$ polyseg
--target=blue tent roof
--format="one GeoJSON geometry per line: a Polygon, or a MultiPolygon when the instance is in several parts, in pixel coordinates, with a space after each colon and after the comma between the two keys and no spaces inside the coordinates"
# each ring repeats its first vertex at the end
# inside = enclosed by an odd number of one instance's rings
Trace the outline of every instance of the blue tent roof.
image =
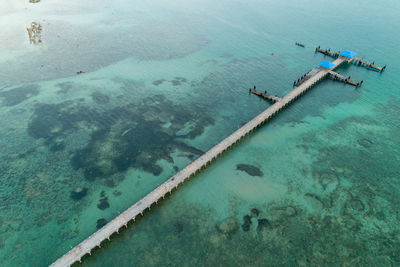
{"type": "Polygon", "coordinates": [[[328,61],[323,61],[319,63],[319,66],[329,69],[331,69],[336,65],[328,61]]]}
{"type": "Polygon", "coordinates": [[[350,58],[353,58],[356,54],[357,53],[350,51],[346,50],[342,52],[341,51],[340,55],[343,56],[350,58]]]}

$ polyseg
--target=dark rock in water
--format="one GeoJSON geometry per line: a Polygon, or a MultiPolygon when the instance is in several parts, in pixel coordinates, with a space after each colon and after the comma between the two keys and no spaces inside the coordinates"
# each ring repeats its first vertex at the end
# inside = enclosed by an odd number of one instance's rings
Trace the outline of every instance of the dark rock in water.
{"type": "Polygon", "coordinates": [[[219,231],[224,234],[230,234],[234,233],[238,230],[239,226],[237,221],[233,218],[230,217],[225,219],[221,222],[216,225],[218,231],[219,231]]]}
{"type": "Polygon", "coordinates": [[[361,138],[363,139],[358,139],[358,143],[362,146],[366,148],[368,148],[372,146],[373,144],[373,142],[365,138],[361,138]]]}
{"type": "Polygon", "coordinates": [[[86,196],[87,192],[88,189],[86,188],[78,187],[73,191],[72,191],[70,195],[72,199],[76,200],[80,200],[81,199],[85,196],[86,196]]]}
{"type": "Polygon", "coordinates": [[[237,170],[244,171],[248,174],[252,176],[263,176],[263,172],[258,168],[252,165],[246,164],[237,164],[236,167],[237,170]]]}
{"type": "Polygon", "coordinates": [[[107,220],[103,218],[101,218],[97,220],[96,228],[99,229],[103,227],[103,226],[107,224],[107,220]]]}
{"type": "Polygon", "coordinates": [[[105,195],[106,195],[104,190],[103,189],[100,193],[100,197],[105,197],[105,195]]]}
{"type": "Polygon", "coordinates": [[[254,217],[258,217],[259,213],[259,210],[255,208],[251,209],[251,216],[254,217]]]}
{"type": "Polygon", "coordinates": [[[179,170],[178,166],[173,166],[174,171],[177,172],[179,170]]]}
{"type": "Polygon", "coordinates": [[[170,82],[174,85],[172,86],[177,86],[181,85],[181,82],[176,80],[174,80],[170,82]]]}
{"type": "Polygon", "coordinates": [[[0,98],[4,98],[3,101],[3,105],[8,106],[14,106],[20,103],[33,96],[35,96],[39,94],[38,86],[36,85],[24,85],[26,86],[19,87],[8,91],[0,92],[0,98]]]}
{"type": "Polygon", "coordinates": [[[251,224],[252,224],[251,220],[251,216],[249,215],[245,215],[243,218],[243,222],[242,227],[243,231],[249,231],[250,229],[251,224]]]}
{"type": "Polygon", "coordinates": [[[258,222],[257,231],[260,231],[264,229],[265,228],[269,228],[271,225],[269,221],[267,219],[263,218],[262,219],[258,219],[258,222]]]}
{"type": "Polygon", "coordinates": [[[165,81],[165,79],[161,79],[159,80],[153,81],[153,83],[152,84],[156,86],[160,85],[161,84],[165,81]]]}
{"type": "Polygon", "coordinates": [[[105,198],[100,199],[98,204],[97,206],[99,209],[104,210],[110,207],[110,205],[108,201],[108,197],[103,197],[105,198]]]}
{"type": "Polygon", "coordinates": [[[183,77],[175,77],[175,79],[170,81],[173,85],[174,86],[178,86],[182,84],[183,83],[187,82],[187,79],[183,77]]]}

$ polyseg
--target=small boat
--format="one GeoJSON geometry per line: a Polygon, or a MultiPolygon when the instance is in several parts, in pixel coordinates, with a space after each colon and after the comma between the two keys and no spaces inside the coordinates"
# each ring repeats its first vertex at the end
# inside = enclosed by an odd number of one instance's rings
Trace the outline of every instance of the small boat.
{"type": "Polygon", "coordinates": [[[297,42],[295,43],[297,46],[304,47],[305,47],[305,45],[297,42]]]}

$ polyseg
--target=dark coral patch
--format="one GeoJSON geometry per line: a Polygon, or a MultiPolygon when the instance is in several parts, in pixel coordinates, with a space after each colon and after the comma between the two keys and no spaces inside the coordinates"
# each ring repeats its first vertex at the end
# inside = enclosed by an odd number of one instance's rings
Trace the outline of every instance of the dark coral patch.
{"type": "Polygon", "coordinates": [[[258,217],[260,212],[259,211],[257,208],[252,208],[251,211],[251,216],[254,217],[258,217]]]}
{"type": "Polygon", "coordinates": [[[152,84],[156,86],[158,86],[162,84],[162,83],[166,81],[165,79],[161,79],[159,80],[153,81],[152,84]]]}
{"type": "Polygon", "coordinates": [[[110,205],[108,201],[108,197],[105,197],[100,199],[98,204],[97,205],[98,208],[102,210],[104,210],[110,207],[110,205]]]}
{"type": "Polygon", "coordinates": [[[99,229],[103,227],[103,226],[107,224],[107,220],[103,218],[101,218],[97,220],[96,224],[96,228],[99,229]]]}
{"type": "Polygon", "coordinates": [[[263,219],[258,219],[258,222],[257,231],[261,231],[265,228],[267,228],[271,227],[271,225],[269,221],[267,220],[269,219],[261,218],[263,219]]]}
{"type": "Polygon", "coordinates": [[[70,197],[75,200],[79,200],[83,198],[85,196],[86,196],[88,189],[86,188],[79,187],[75,189],[75,190],[71,192],[70,197]]]}
{"type": "Polygon", "coordinates": [[[260,176],[260,177],[264,175],[262,171],[258,168],[252,165],[246,164],[237,164],[236,167],[237,170],[243,171],[252,176],[260,176]]]}
{"type": "Polygon", "coordinates": [[[186,83],[187,81],[187,79],[183,77],[175,77],[174,79],[169,82],[171,82],[173,86],[178,86],[182,84],[182,83],[186,83]]]}
{"type": "Polygon", "coordinates": [[[250,229],[251,224],[252,224],[251,220],[251,216],[249,215],[245,215],[243,218],[243,223],[241,227],[242,227],[243,231],[249,231],[250,229]]]}
{"type": "Polygon", "coordinates": [[[359,139],[357,140],[359,144],[360,145],[366,148],[368,148],[372,146],[373,144],[373,142],[368,139],[364,138],[359,139]]]}
{"type": "MultiPolygon", "coordinates": [[[[41,104],[36,106],[33,117],[28,126],[28,133],[35,138],[43,138],[45,144],[54,152],[63,150],[66,138],[69,134],[83,128],[90,131],[90,138],[86,146],[75,151],[70,160],[72,167],[83,172],[86,179],[92,181],[98,178],[107,178],[131,168],[137,168],[159,176],[163,170],[157,163],[161,158],[173,164],[173,159],[170,154],[177,150],[188,153],[192,159],[204,152],[181,142],[182,138],[194,138],[203,132],[205,126],[214,123],[212,119],[205,114],[173,104],[162,96],[153,96],[144,99],[138,104],[129,104],[124,106],[108,109],[94,107],[78,102],[66,101],[59,104],[41,104]]],[[[106,103],[104,96],[91,95],[100,103],[106,103]]],[[[106,184],[115,185],[115,181],[110,180],[106,184]]]]}
{"type": "Polygon", "coordinates": [[[8,91],[0,92],[0,97],[4,98],[3,99],[3,105],[8,106],[14,106],[21,103],[27,99],[31,97],[35,96],[39,94],[39,90],[37,85],[26,85],[20,87],[9,90],[8,91]]]}

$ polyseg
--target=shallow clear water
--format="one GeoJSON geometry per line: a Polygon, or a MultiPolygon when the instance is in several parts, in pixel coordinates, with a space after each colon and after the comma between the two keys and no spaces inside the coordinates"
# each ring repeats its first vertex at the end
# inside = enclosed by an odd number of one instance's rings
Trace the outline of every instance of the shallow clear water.
{"type": "Polygon", "coordinates": [[[384,5],[375,1],[283,1],[160,1],[153,3],[134,1],[42,1],[36,4],[0,2],[0,117],[0,260],[3,266],[43,266],[48,265],[200,155],[267,107],[268,103],[248,94],[248,88],[253,86],[281,96],[289,92],[293,81],[325,58],[313,50],[318,45],[335,50],[349,49],[381,66],[388,64],[388,70],[380,74],[353,65],[342,67],[337,71],[365,84],[358,89],[328,80],[324,81],[220,158],[138,221],[84,260],[85,266],[141,265],[260,265],[395,266],[400,264],[399,216],[400,166],[400,113],[398,32],[400,3],[387,0],[384,5]],[[34,20],[42,25],[41,44],[30,44],[27,29],[34,20]],[[296,47],[295,42],[306,43],[306,48],[296,47]]]}

